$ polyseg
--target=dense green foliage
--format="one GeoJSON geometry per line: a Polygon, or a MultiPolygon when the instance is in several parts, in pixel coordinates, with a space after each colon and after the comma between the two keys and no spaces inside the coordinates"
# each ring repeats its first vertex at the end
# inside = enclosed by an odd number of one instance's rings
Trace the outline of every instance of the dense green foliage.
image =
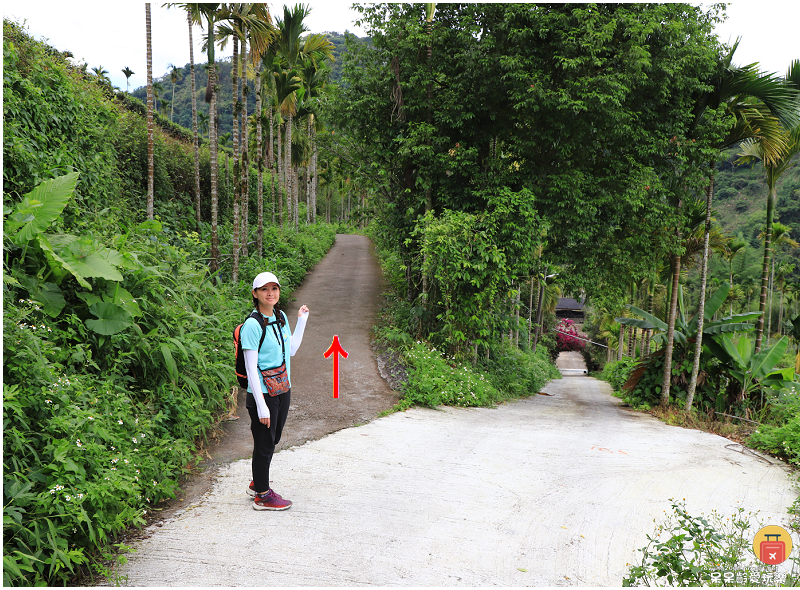
{"type": "MultiPolygon", "coordinates": [[[[63,55],[28,37],[19,26],[4,20],[4,146],[3,393],[4,585],[50,585],[72,583],[87,574],[108,573],[104,563],[118,534],[127,527],[141,524],[158,502],[173,496],[181,477],[193,468],[194,457],[211,427],[226,412],[234,382],[230,344],[232,331],[251,307],[249,280],[267,268],[280,276],[285,300],[333,244],[336,228],[329,225],[301,226],[298,230],[269,226],[264,230],[268,248],[264,258],[251,257],[242,263],[242,281],[230,285],[230,260],[217,275],[208,274],[208,224],[196,234],[190,196],[193,161],[191,147],[165,132],[156,131],[156,219],[144,220],[146,132],[142,115],[125,107],[90,76],[70,66],[63,55]]],[[[226,251],[230,248],[230,223],[223,204],[221,232],[226,251]]],[[[204,186],[208,177],[208,152],[203,151],[204,186]]]]}
{"type": "Polygon", "coordinates": [[[717,44],[710,31],[715,17],[688,5],[564,5],[549,7],[518,4],[476,5],[440,4],[428,35],[422,5],[372,5],[361,8],[374,45],[354,45],[345,55],[343,87],[336,99],[335,115],[346,133],[337,148],[350,153],[375,199],[387,238],[400,245],[403,263],[411,268],[408,288],[413,299],[419,292],[423,273],[418,240],[410,240],[430,194],[430,206],[437,217],[449,209],[472,214],[486,209],[487,198],[501,190],[527,190],[541,219],[557,231],[549,232],[545,258],[564,267],[564,283],[589,292],[619,288],[616,278],[648,272],[653,252],[670,246],[671,235],[663,229],[673,214],[670,189],[662,181],[664,155],[672,150],[670,139],[683,136],[690,121],[692,94],[703,88],[703,77],[712,71],[717,44]],[[425,59],[425,46],[430,45],[432,61],[425,59]]]}

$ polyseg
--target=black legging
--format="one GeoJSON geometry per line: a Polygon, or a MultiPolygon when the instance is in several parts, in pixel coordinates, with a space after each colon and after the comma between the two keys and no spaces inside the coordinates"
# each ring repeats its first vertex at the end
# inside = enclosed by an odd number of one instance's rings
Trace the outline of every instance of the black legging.
{"type": "Polygon", "coordinates": [[[251,420],[251,431],[254,443],[252,459],[252,471],[254,484],[256,492],[263,493],[270,489],[269,469],[276,445],[279,443],[290,405],[291,395],[291,390],[283,394],[273,397],[265,395],[265,400],[270,413],[270,426],[268,427],[259,421],[257,407],[247,407],[251,420]]]}

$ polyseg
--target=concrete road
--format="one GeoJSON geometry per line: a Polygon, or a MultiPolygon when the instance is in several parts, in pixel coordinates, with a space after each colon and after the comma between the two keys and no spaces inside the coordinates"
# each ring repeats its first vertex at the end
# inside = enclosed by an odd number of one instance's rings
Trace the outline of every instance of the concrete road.
{"type": "Polygon", "coordinates": [[[216,482],[205,496],[169,520],[149,526],[150,537],[136,543],[128,564],[119,571],[134,586],[619,586],[627,567],[653,530],[653,520],[670,510],[670,498],[685,498],[690,513],[731,512],[738,506],[760,511],[763,522],[788,527],[786,509],[795,497],[789,475],[777,461],[737,452],[729,440],[707,433],[668,426],[649,416],[621,408],[606,384],[586,376],[568,377],[548,384],[540,395],[493,409],[411,409],[277,453],[273,462],[274,488],[295,504],[286,512],[254,512],[244,489],[250,479],[250,460],[240,460],[220,469],[216,482]]]}

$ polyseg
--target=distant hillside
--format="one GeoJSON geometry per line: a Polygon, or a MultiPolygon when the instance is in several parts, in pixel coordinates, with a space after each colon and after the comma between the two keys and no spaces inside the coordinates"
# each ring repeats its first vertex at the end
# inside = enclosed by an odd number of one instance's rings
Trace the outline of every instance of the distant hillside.
{"type": "MultiPolygon", "coordinates": [[[[172,121],[189,129],[192,129],[191,110],[191,89],[190,68],[188,63],[181,68],[182,78],[175,84],[174,95],[174,102],[170,109],[163,113],[168,119],[172,110],[172,121]]],[[[217,61],[217,73],[221,90],[218,100],[218,111],[220,119],[220,134],[231,132],[233,124],[232,120],[233,106],[231,80],[231,59],[217,61]]],[[[346,51],[344,34],[330,32],[325,34],[334,46],[334,62],[330,64],[332,68],[331,82],[339,83],[341,79],[341,55],[346,51]]],[[[208,114],[209,106],[204,100],[208,77],[206,70],[206,63],[201,61],[195,65],[198,112],[208,114]]],[[[164,89],[159,93],[161,97],[173,102],[173,86],[168,73],[154,78],[154,82],[160,82],[164,89]]],[[[255,111],[256,99],[253,87],[254,82],[250,79],[247,106],[248,116],[255,111]]],[[[146,103],[146,87],[142,86],[130,92],[135,97],[146,103]]],[[[368,38],[356,38],[360,41],[368,43],[368,38]]],[[[162,107],[158,104],[159,112],[162,107]]]]}
{"type": "MultiPolygon", "coordinates": [[[[713,206],[718,221],[727,234],[744,239],[748,244],[747,249],[734,260],[733,267],[735,282],[749,285],[759,283],[761,276],[761,263],[763,259],[763,243],[757,238],[765,226],[766,214],[766,204],[768,191],[761,164],[747,165],[736,165],[736,149],[729,151],[727,160],[720,165],[716,180],[713,206]]],[[[776,193],[776,205],[773,221],[778,221],[792,228],[791,237],[800,242],[800,155],[778,181],[776,193]]],[[[788,281],[792,283],[800,282],[800,248],[794,249],[783,246],[777,250],[777,261],[786,260],[795,265],[795,269],[788,281]]],[[[711,276],[716,276],[720,281],[728,279],[729,265],[718,256],[713,256],[710,264],[711,276]]]]}

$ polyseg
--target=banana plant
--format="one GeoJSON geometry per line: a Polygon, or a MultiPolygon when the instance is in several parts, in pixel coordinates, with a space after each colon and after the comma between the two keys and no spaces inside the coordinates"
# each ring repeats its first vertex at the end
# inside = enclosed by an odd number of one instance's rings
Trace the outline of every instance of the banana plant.
{"type": "MultiPolygon", "coordinates": [[[[714,315],[723,305],[731,289],[731,284],[727,282],[722,285],[706,303],[703,315],[704,317],[703,333],[711,336],[752,330],[756,327],[749,322],[760,317],[761,312],[752,312],[727,316],[715,321],[711,321],[714,315]]],[[[664,343],[668,325],[655,316],[632,305],[626,305],[629,311],[643,319],[621,317],[615,318],[618,323],[646,330],[653,330],[652,342],[664,343]]],[[[687,320],[685,310],[682,287],[679,286],[678,297],[678,315],[675,322],[674,335],[675,342],[685,347],[689,340],[696,334],[698,326],[698,320],[697,316],[687,320]]]]}
{"type": "Polygon", "coordinates": [[[714,355],[727,366],[729,375],[735,379],[740,384],[742,399],[762,387],[769,387],[775,389],[780,389],[786,387],[794,387],[800,390],[800,383],[794,382],[795,374],[793,368],[774,370],[775,365],[780,361],[788,346],[788,339],[785,335],[773,346],[754,353],[754,342],[744,335],[735,344],[730,336],[725,333],[718,337],[709,340],[706,344],[714,355]]]}
{"type": "Polygon", "coordinates": [[[795,367],[795,372],[800,373],[800,313],[792,318],[786,320],[785,325],[787,335],[795,341],[796,352],[795,367]]]}

